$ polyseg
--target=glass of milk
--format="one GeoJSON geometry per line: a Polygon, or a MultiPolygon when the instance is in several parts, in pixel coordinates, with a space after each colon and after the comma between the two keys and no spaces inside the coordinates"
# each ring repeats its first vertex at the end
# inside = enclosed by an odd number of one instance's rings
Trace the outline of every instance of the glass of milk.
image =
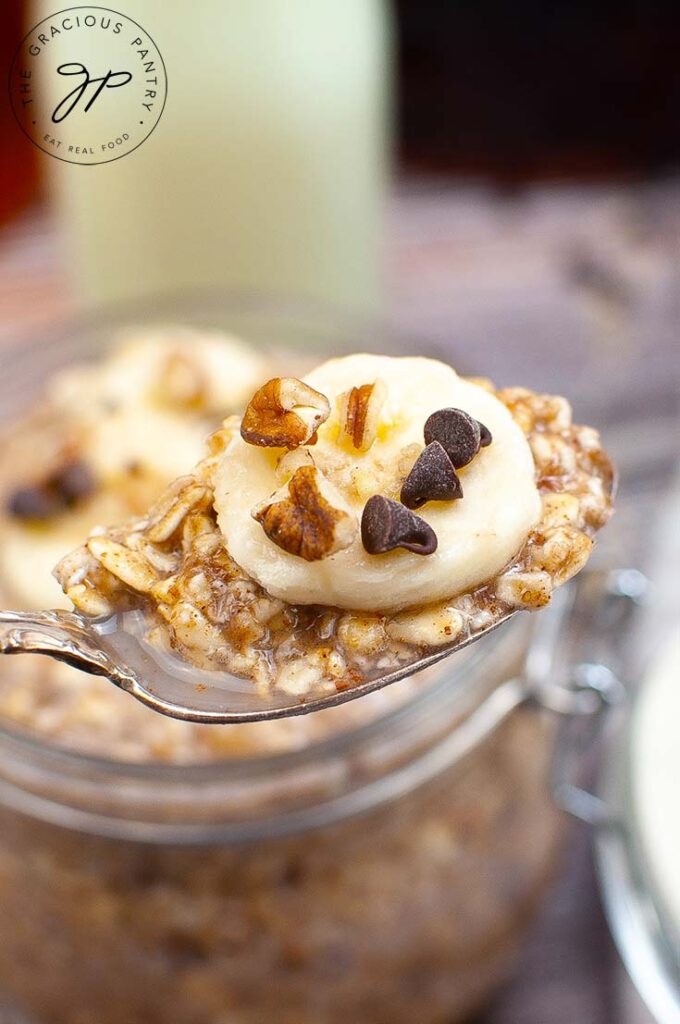
{"type": "MultiPolygon", "coordinates": [[[[83,166],[43,158],[65,238],[67,260],[77,298],[86,305],[204,289],[277,294],[315,299],[358,312],[369,312],[378,305],[381,209],[388,179],[391,36],[388,7],[383,0],[205,0],[197,4],[178,4],[160,0],[125,0],[121,12],[138,22],[156,42],[167,69],[167,102],[155,131],[133,152],[111,163],[83,166]]],[[[31,13],[34,22],[58,9],[52,0],[37,0],[31,13]]],[[[103,56],[92,41],[92,61],[103,56]]]]}

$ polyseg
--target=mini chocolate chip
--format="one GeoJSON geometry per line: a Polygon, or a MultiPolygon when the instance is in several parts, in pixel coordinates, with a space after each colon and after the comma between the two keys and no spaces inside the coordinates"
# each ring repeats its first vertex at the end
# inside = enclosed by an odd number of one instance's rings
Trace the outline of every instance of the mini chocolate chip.
{"type": "Polygon", "coordinates": [[[443,446],[454,467],[458,469],[468,464],[479,452],[481,435],[480,424],[474,419],[462,410],[454,408],[445,408],[435,412],[427,419],[424,429],[424,438],[427,445],[436,440],[443,446]]]}
{"type": "Polygon", "coordinates": [[[79,461],[74,461],[65,465],[54,473],[49,479],[48,486],[54,489],[67,507],[91,495],[95,489],[96,483],[92,472],[85,462],[79,461]]]}
{"type": "Polygon", "coordinates": [[[368,553],[375,555],[384,553],[399,547],[423,555],[433,554],[437,547],[437,537],[432,528],[421,518],[397,502],[381,495],[374,495],[367,502],[362,515],[361,530],[363,546],[368,553]]]}
{"type": "Polygon", "coordinates": [[[408,509],[415,509],[430,501],[438,500],[443,501],[463,498],[462,486],[450,459],[443,447],[438,441],[433,441],[421,452],[402,486],[400,500],[408,509]]]}
{"type": "Polygon", "coordinates": [[[8,512],[17,519],[43,521],[53,518],[88,496],[94,491],[96,484],[93,474],[87,465],[80,461],[72,461],[59,468],[43,481],[17,489],[10,497],[7,506],[8,512]]]}
{"type": "Polygon", "coordinates": [[[480,447],[487,447],[492,443],[493,439],[491,431],[482,423],[479,420],[478,422],[480,429],[480,447]]]}
{"type": "Polygon", "coordinates": [[[59,497],[55,492],[44,485],[36,485],[19,488],[10,496],[6,506],[10,515],[17,519],[23,520],[46,521],[59,513],[63,506],[59,497]]]}

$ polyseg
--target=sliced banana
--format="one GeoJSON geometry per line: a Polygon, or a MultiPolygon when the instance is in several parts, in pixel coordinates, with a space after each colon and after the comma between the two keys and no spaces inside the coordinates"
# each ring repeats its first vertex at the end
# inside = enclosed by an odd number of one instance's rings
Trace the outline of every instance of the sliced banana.
{"type": "Polygon", "coordinates": [[[202,456],[207,427],[205,421],[184,417],[178,413],[146,406],[130,406],[114,410],[94,423],[83,440],[82,455],[101,483],[115,487],[117,479],[132,466],[136,465],[158,477],[161,488],[175,478],[186,473],[187,468],[195,464],[202,456]]]}
{"type": "Polygon", "coordinates": [[[65,527],[60,523],[58,527],[48,526],[32,527],[3,523],[0,547],[0,576],[4,600],[16,608],[31,609],[67,608],[72,606],[60,585],[52,575],[52,569],[65,553],[82,540],[82,530],[65,527]]]}
{"type": "Polygon", "coordinates": [[[451,367],[435,360],[358,354],[327,362],[306,376],[306,382],[329,398],[333,414],[319,430],[317,443],[309,448],[315,463],[360,518],[369,491],[397,498],[403,476],[424,446],[423,425],[430,414],[447,406],[463,409],[490,429],[494,441],[459,472],[465,498],[456,501],[428,503],[417,511],[438,534],[437,553],[423,557],[400,549],[377,557],[366,553],[358,536],[348,547],[320,561],[307,562],[274,546],[250,512],[282,485],[281,463],[273,452],[249,444],[236,435],[215,472],[215,505],[228,550],[235,561],[273,596],[294,603],[331,605],[354,610],[391,612],[460,594],[493,577],[516,555],[540,515],[541,504],[534,480],[534,463],[527,441],[504,405],[483,388],[460,378],[451,367]],[[384,382],[385,391],[376,438],[367,451],[355,449],[342,429],[343,396],[352,388],[378,381],[384,382]]]}
{"type": "Polygon", "coordinates": [[[225,414],[241,410],[269,370],[265,358],[236,337],[172,326],[128,331],[106,360],[90,365],[78,365],[58,373],[48,385],[47,406],[76,426],[79,436],[78,457],[84,461],[97,479],[97,498],[82,509],[68,511],[43,524],[25,524],[0,515],[0,587],[15,607],[42,608],[70,606],[52,572],[55,563],[97,524],[123,520],[139,509],[129,507],[129,484],[125,477],[132,472],[147,479],[151,500],[174,478],[181,476],[203,456],[205,435],[225,414]],[[193,381],[200,390],[195,405],[191,402],[193,381]]]}
{"type": "Polygon", "coordinates": [[[70,415],[75,411],[83,417],[90,415],[97,417],[111,408],[135,406],[158,406],[216,416],[242,410],[251,395],[266,376],[269,365],[261,354],[234,336],[182,327],[172,326],[164,328],[130,330],[125,333],[107,360],[92,366],[79,365],[58,374],[50,384],[49,399],[55,407],[70,415]],[[191,389],[194,384],[198,390],[192,403],[191,389]]]}

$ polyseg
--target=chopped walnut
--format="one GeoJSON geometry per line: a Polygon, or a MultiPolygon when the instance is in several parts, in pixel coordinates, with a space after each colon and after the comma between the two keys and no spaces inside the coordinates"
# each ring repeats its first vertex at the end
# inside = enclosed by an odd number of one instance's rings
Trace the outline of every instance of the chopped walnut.
{"type": "Polygon", "coordinates": [[[155,394],[158,401],[184,409],[200,409],[205,405],[208,383],[199,361],[189,354],[178,349],[168,353],[162,363],[155,389],[155,394]]]}
{"type": "Polygon", "coordinates": [[[350,545],[357,533],[357,524],[354,516],[342,507],[343,501],[316,467],[303,466],[295,471],[288,484],[254,509],[251,514],[262,526],[267,536],[278,546],[289,553],[310,561],[320,560],[350,545]]]}
{"type": "Polygon", "coordinates": [[[314,443],[316,431],[330,414],[330,405],[326,397],[297,378],[273,378],[257,391],[247,406],[241,425],[241,435],[246,442],[258,446],[287,448],[292,449],[304,444],[314,443]]]}
{"type": "Polygon", "coordinates": [[[387,396],[386,384],[379,378],[373,383],[355,387],[338,398],[341,429],[341,438],[348,438],[356,450],[368,451],[376,439],[382,410],[387,396]]]}
{"type": "Polygon", "coordinates": [[[308,448],[299,448],[284,452],[278,460],[275,469],[275,478],[280,485],[285,484],[293,476],[296,471],[304,466],[315,467],[314,457],[308,448]]]}

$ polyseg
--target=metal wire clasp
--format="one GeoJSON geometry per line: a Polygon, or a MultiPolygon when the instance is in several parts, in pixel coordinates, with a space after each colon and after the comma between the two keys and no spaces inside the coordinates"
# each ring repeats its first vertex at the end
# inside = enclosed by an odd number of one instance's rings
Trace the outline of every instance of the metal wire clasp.
{"type": "Polygon", "coordinates": [[[543,707],[560,717],[550,779],[551,792],[557,806],[583,821],[598,826],[618,824],[616,815],[603,799],[577,782],[591,764],[599,740],[607,729],[616,711],[627,704],[629,691],[613,667],[620,659],[621,644],[630,630],[631,619],[648,597],[649,584],[643,574],[631,568],[612,571],[586,573],[572,593],[572,610],[563,617],[555,631],[564,633],[561,638],[554,634],[538,647],[528,664],[534,699],[543,707]],[[583,661],[574,657],[574,646],[578,653],[590,655],[594,660],[583,661]]]}
{"type": "Polygon", "coordinates": [[[558,732],[550,779],[551,792],[556,806],[591,825],[614,825],[617,818],[605,801],[578,783],[578,775],[583,773],[584,761],[593,751],[606,726],[612,710],[625,704],[627,700],[626,686],[606,665],[599,663],[582,663],[575,668],[569,689],[562,687],[561,706],[551,709],[566,717],[558,732]]]}

